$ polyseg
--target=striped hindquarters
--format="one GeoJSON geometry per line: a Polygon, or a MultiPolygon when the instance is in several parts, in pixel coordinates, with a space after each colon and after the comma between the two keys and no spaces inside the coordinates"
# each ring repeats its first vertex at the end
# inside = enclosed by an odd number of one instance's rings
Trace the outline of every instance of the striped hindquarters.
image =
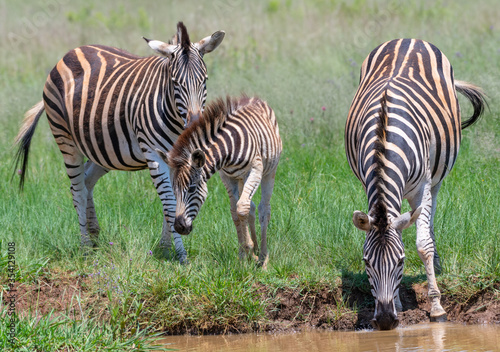
{"type": "MultiPolygon", "coordinates": [[[[227,98],[226,105],[228,109],[226,122],[222,131],[220,140],[216,149],[221,151],[220,160],[223,154],[232,156],[226,162],[224,168],[224,172],[231,176],[238,175],[240,171],[245,169],[250,161],[258,154],[263,162],[263,173],[264,175],[277,167],[277,163],[282,150],[282,142],[279,133],[279,127],[274,112],[266,102],[254,97],[250,98],[244,97],[239,99],[235,99],[227,98]]],[[[222,100],[215,103],[218,104],[223,104],[222,100]]]]}
{"type": "Polygon", "coordinates": [[[395,206],[421,179],[429,169],[433,184],[440,182],[453,167],[459,148],[461,135],[460,112],[456,95],[452,68],[447,58],[433,44],[413,39],[401,39],[384,43],[373,51],[364,61],[361,71],[360,85],[351,106],[346,126],[346,152],[349,163],[354,172],[367,188],[375,178],[377,139],[377,134],[383,133],[384,160],[380,160],[387,169],[386,175],[386,187],[394,197],[393,202],[395,206]],[[386,115],[380,113],[382,104],[381,99],[387,102],[386,115]],[[383,115],[386,119],[381,133],[380,126],[383,115]]]}

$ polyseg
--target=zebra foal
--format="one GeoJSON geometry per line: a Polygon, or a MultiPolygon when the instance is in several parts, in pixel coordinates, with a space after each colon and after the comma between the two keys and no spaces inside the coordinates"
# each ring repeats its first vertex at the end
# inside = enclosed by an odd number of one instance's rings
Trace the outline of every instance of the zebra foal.
{"type": "Polygon", "coordinates": [[[177,199],[176,217],[174,228],[181,234],[189,234],[192,229],[192,224],[207,196],[207,180],[218,171],[230,198],[231,213],[238,235],[240,260],[250,254],[264,269],[268,263],[267,230],[271,213],[270,201],[274,185],[276,171],[282,149],[282,143],[277,122],[273,110],[262,100],[244,96],[239,99],[231,98],[219,99],[207,106],[202,118],[189,127],[179,138],[170,152],[157,151],[170,167],[172,186],[177,199]],[[261,201],[258,207],[259,220],[261,228],[261,239],[260,252],[257,259],[258,246],[255,225],[255,205],[251,200],[260,183],[261,189],[261,201]]]}
{"type": "Polygon", "coordinates": [[[361,70],[360,84],[351,105],[345,129],[345,143],[347,159],[353,172],[362,183],[368,198],[368,214],[358,211],[353,213],[353,222],[357,228],[366,232],[363,254],[363,259],[375,301],[374,327],[381,329],[392,329],[398,325],[397,311],[402,309],[398,289],[403,273],[405,255],[401,231],[415,223],[417,228],[417,250],[426,270],[428,285],[428,293],[431,304],[430,321],[446,321],[446,313],[440,303],[440,293],[435,276],[435,269],[440,270],[439,257],[436,249],[433,224],[438,192],[443,180],[453,167],[458,154],[462,130],[477,121],[484,110],[485,100],[480,89],[470,84],[454,80],[452,67],[445,55],[432,44],[417,39],[400,39],[387,42],[374,49],[364,61],[361,70]],[[456,91],[465,95],[474,107],[473,116],[462,123],[456,91]],[[400,214],[403,199],[407,199],[412,210],[404,214],[400,214]]]}
{"type": "Polygon", "coordinates": [[[199,118],[205,106],[207,70],[202,56],[214,50],[223,40],[225,32],[219,31],[195,43],[191,43],[187,30],[183,23],[178,22],[177,31],[170,44],[155,40],[145,39],[150,47],[161,56],[140,57],[116,48],[98,45],[81,46],[68,52],[50,72],[43,90],[43,99],[28,112],[16,140],[19,147],[16,160],[16,167],[21,162],[20,188],[24,183],[31,141],[40,116],[45,111],[53,135],[62,154],[71,186],[73,201],[79,220],[82,247],[95,246],[100,227],[96,216],[93,198],[93,190],[97,181],[110,170],[120,170],[131,171],[148,169],[162,203],[164,218],[160,248],[167,252],[171,245],[172,232],[179,261],[187,259],[181,236],[172,229],[175,213],[175,198],[171,190],[168,167],[154,150],[169,150],[186,126],[199,118]]]}

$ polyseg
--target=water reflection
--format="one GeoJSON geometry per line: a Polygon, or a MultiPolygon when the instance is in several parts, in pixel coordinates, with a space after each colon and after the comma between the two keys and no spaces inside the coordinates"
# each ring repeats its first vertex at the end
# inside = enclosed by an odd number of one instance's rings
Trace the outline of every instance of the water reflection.
{"type": "Polygon", "coordinates": [[[488,326],[484,325],[469,326],[447,323],[437,323],[435,324],[421,324],[389,331],[328,332],[320,332],[314,331],[291,334],[249,334],[222,336],[174,336],[163,339],[168,348],[173,348],[183,351],[212,352],[264,352],[307,351],[328,351],[349,352],[353,351],[394,352],[405,352],[480,351],[500,351],[500,326],[488,326]]]}

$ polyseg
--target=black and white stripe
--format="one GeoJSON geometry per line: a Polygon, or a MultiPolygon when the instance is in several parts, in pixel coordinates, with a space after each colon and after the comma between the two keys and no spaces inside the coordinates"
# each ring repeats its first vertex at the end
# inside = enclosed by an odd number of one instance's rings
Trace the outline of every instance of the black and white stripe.
{"type": "Polygon", "coordinates": [[[256,259],[255,253],[258,249],[255,227],[255,206],[251,200],[259,185],[261,186],[261,201],[258,208],[259,220],[261,227],[261,245],[258,261],[264,268],[268,262],[267,239],[267,228],[270,217],[270,199],[273,191],[275,175],[282,149],[282,143],[277,122],[273,110],[263,101],[257,98],[244,97],[237,99],[227,97],[226,101],[220,99],[207,106],[202,119],[192,125],[182,134],[168,154],[158,151],[170,167],[172,184],[177,201],[175,228],[180,234],[189,234],[192,229],[192,224],[207,196],[206,182],[215,173],[220,170],[220,176],[229,194],[231,206],[231,214],[237,230],[240,248],[240,259],[250,254],[256,259]]]}
{"type": "Polygon", "coordinates": [[[202,56],[215,49],[223,39],[225,32],[219,31],[195,43],[191,43],[185,26],[180,21],[171,44],[155,40],[146,39],[149,46],[162,56],[139,57],[116,48],[97,45],[83,46],[70,51],[58,63],[50,73],[44,86],[43,100],[28,112],[17,138],[19,145],[17,161],[22,163],[21,188],[24,182],[30,143],[39,118],[45,109],[51,130],[63,156],[67,172],[70,179],[74,205],[79,218],[82,246],[94,245],[99,229],[93,201],[93,189],[98,179],[111,170],[140,170],[148,168],[163,206],[164,220],[162,238],[159,246],[168,249],[171,245],[171,233],[173,232],[176,250],[181,262],[187,257],[180,236],[173,231],[175,200],[170,184],[168,167],[154,150],[168,151],[186,126],[199,118],[205,105],[207,70],[202,56]]]}
{"type": "Polygon", "coordinates": [[[440,305],[440,292],[437,286],[434,267],[440,268],[439,257],[435,248],[433,225],[437,194],[443,180],[455,163],[461,141],[461,130],[476,122],[482,113],[485,103],[481,90],[467,83],[454,80],[452,67],[445,55],[429,42],[412,39],[399,39],[384,43],[371,52],[362,65],[360,84],[351,106],[346,124],[345,137],[346,154],[351,168],[364,187],[368,198],[369,214],[356,211],[352,220],[358,228],[367,232],[364,248],[364,259],[376,305],[373,323],[377,328],[390,329],[397,326],[397,308],[401,308],[398,292],[398,286],[402,277],[405,257],[401,231],[416,222],[418,253],[425,265],[429,286],[429,296],[432,304],[431,319],[446,320],[446,313],[440,305]],[[474,105],[474,115],[466,121],[461,122],[460,109],[455,91],[463,93],[474,105]],[[404,214],[400,214],[403,198],[408,200],[413,211],[404,214]]]}

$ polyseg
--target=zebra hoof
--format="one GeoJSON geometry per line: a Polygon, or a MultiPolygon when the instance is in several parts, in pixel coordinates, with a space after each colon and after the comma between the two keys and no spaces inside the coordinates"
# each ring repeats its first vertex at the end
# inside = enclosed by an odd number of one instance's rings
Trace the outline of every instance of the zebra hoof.
{"type": "Polygon", "coordinates": [[[447,315],[445,312],[444,314],[437,316],[432,316],[431,314],[430,321],[433,322],[447,322],[447,315]]]}
{"type": "Polygon", "coordinates": [[[179,263],[184,266],[186,266],[190,264],[189,260],[187,259],[187,255],[186,255],[179,257],[179,263]]]}
{"type": "Polygon", "coordinates": [[[260,257],[258,258],[257,267],[264,271],[266,271],[267,270],[268,258],[269,260],[268,256],[264,256],[266,257],[260,257]]]}

